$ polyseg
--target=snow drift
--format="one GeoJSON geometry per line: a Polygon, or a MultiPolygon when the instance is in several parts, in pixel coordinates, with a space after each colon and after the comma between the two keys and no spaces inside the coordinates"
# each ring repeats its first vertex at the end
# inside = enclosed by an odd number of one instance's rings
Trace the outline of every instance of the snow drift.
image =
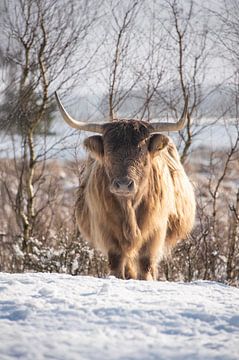
{"type": "Polygon", "coordinates": [[[217,283],[202,281],[191,283],[148,282],[131,280],[123,281],[113,278],[101,279],[88,277],[53,274],[8,274],[0,273],[0,360],[17,359],[31,360],[36,359],[78,360],[91,359],[97,360],[110,359],[142,359],[146,360],[157,359],[224,359],[238,359],[239,345],[239,289],[217,283]]]}

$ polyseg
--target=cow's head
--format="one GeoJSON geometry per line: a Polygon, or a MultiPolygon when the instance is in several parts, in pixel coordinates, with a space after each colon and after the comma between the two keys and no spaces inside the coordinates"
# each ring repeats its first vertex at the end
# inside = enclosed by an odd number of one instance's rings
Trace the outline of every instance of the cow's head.
{"type": "Polygon", "coordinates": [[[148,177],[151,161],[151,159],[158,155],[161,150],[168,144],[169,138],[158,132],[165,131],[177,131],[181,129],[185,126],[187,117],[187,98],[181,119],[176,123],[147,123],[143,121],[133,120],[122,120],[110,122],[102,124],[85,123],[76,121],[67,113],[56,94],[58,105],[62,115],[65,120],[71,127],[82,130],[99,133],[102,134],[92,136],[85,139],[84,144],[87,149],[93,157],[103,165],[109,180],[109,190],[117,196],[126,197],[132,197],[147,184],[148,177]]]}
{"type": "Polygon", "coordinates": [[[103,164],[110,183],[110,191],[119,196],[133,197],[139,189],[143,190],[145,183],[147,182],[151,158],[157,155],[168,143],[168,137],[161,134],[150,134],[150,125],[144,122],[135,120],[123,120],[106,124],[104,131],[102,136],[98,135],[88,137],[84,142],[85,146],[90,152],[93,157],[103,164]]]}

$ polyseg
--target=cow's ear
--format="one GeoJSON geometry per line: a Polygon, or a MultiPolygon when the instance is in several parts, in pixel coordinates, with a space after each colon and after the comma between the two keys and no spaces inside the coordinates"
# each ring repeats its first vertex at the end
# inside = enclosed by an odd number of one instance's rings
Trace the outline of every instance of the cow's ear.
{"type": "Polygon", "coordinates": [[[150,138],[149,140],[148,149],[151,154],[151,155],[156,156],[161,150],[167,146],[169,142],[169,138],[167,136],[160,134],[153,134],[150,138]]]}
{"type": "Polygon", "coordinates": [[[96,159],[97,160],[102,161],[104,153],[103,141],[102,136],[97,135],[86,138],[84,141],[84,145],[87,150],[90,151],[92,157],[96,159]]]}

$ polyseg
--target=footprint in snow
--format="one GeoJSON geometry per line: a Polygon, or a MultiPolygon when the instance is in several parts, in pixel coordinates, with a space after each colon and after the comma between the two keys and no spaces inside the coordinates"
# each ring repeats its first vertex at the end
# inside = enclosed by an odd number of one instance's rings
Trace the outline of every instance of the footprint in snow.
{"type": "Polygon", "coordinates": [[[108,284],[103,284],[101,288],[99,290],[97,294],[98,295],[109,295],[110,292],[109,289],[110,288],[108,284]]]}

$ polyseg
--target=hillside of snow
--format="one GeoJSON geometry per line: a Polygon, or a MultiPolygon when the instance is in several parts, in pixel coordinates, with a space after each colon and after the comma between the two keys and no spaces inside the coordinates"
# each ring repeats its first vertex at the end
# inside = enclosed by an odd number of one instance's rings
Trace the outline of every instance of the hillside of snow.
{"type": "Polygon", "coordinates": [[[239,349],[239,289],[212,282],[198,281],[190,284],[161,282],[123,281],[112,277],[105,279],[57,274],[12,274],[0,273],[0,360],[16,359],[33,360],[43,359],[72,360],[141,359],[145,360],[168,359],[182,360],[211,359],[238,359],[239,349]]]}

